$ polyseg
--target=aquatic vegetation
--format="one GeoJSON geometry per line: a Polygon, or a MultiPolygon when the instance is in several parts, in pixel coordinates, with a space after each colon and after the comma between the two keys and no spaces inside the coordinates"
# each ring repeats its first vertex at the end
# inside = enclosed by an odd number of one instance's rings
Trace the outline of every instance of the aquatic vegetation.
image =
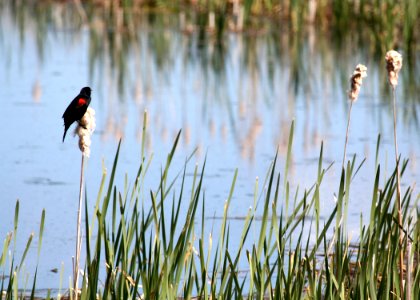
{"type": "MultiPolygon", "coordinates": [[[[76,241],[76,247],[74,260],[73,265],[73,277],[74,283],[73,285],[74,289],[77,289],[80,270],[79,271],[80,263],[80,257],[82,245],[82,239],[81,218],[83,206],[83,196],[84,178],[85,158],[90,157],[91,136],[96,127],[95,112],[94,108],[88,107],[85,113],[82,118],[78,122],[78,124],[75,130],[75,134],[79,137],[79,148],[82,153],[81,168],[80,184],[79,195],[79,201],[77,218],[76,241]]],[[[78,300],[78,294],[75,294],[75,299],[78,300]]]]}
{"type": "Polygon", "coordinates": [[[349,131],[351,117],[351,113],[352,107],[354,102],[356,102],[358,97],[363,80],[363,78],[367,77],[367,67],[361,64],[358,64],[355,69],[350,79],[350,81],[351,87],[348,95],[350,100],[350,105],[348,113],[348,118],[347,122],[346,135],[344,147],[344,152],[343,157],[342,168],[344,168],[344,165],[346,161],[346,153],[349,131]]]}
{"type": "Polygon", "coordinates": [[[33,282],[32,287],[28,287],[28,277],[25,268],[25,262],[35,236],[36,235],[32,232],[27,240],[25,248],[21,252],[21,256],[20,261],[17,257],[16,249],[19,225],[19,211],[20,203],[18,200],[16,203],[14,214],[13,230],[7,234],[3,242],[3,248],[0,257],[0,285],[1,299],[19,299],[25,297],[29,292],[32,298],[34,297],[36,291],[37,277],[37,272],[41,250],[45,220],[45,209],[42,210],[37,242],[38,245],[37,250],[36,268],[33,277],[33,282]]]}
{"type": "Polygon", "coordinates": [[[91,136],[96,126],[95,114],[95,110],[90,107],[89,107],[86,112],[82,118],[78,123],[78,125],[75,130],[76,135],[79,137],[79,148],[83,155],[89,157],[90,155],[91,136]]]}
{"type": "MultiPolygon", "coordinates": [[[[155,183],[155,189],[143,191],[144,181],[148,175],[151,158],[142,150],[138,171],[130,188],[127,177],[122,191],[114,183],[119,156],[119,144],[110,174],[104,169],[95,207],[91,210],[85,201],[85,222],[86,238],[84,251],[86,259],[80,293],[81,299],[104,298],[144,299],[209,298],[315,298],[358,299],[372,297],[401,296],[400,280],[410,269],[413,280],[411,287],[412,300],[419,294],[420,267],[418,263],[420,234],[419,215],[417,207],[418,195],[413,198],[413,187],[407,187],[401,200],[403,239],[400,245],[400,226],[396,219],[398,208],[393,198],[396,188],[397,167],[388,178],[382,178],[381,165],[376,166],[369,221],[361,218],[360,231],[356,240],[347,234],[344,207],[349,195],[352,179],[357,172],[355,155],[341,175],[336,205],[325,220],[319,218],[319,202],[323,197],[319,192],[324,175],[332,167],[323,163],[323,149],[321,145],[317,182],[303,191],[288,191],[287,166],[282,181],[277,168],[277,155],[270,166],[261,190],[259,180],[255,184],[255,207],[250,208],[247,215],[239,220],[231,219],[229,209],[234,194],[237,170],[233,175],[230,191],[224,206],[221,210],[222,216],[217,228],[205,217],[206,197],[203,187],[206,165],[193,167],[193,178],[187,178],[189,158],[182,170],[172,170],[173,159],[180,137],[179,133],[161,171],[160,181],[155,183]],[[242,226],[241,236],[231,235],[231,226],[242,226]],[[399,272],[398,256],[404,255],[403,273],[399,272]],[[260,204],[263,208],[260,216],[256,209],[260,204]],[[187,211],[182,218],[181,209],[187,211]],[[292,204],[287,210],[286,203],[292,204]]],[[[4,291],[17,295],[17,277],[13,275],[20,267],[5,268],[5,257],[2,256],[3,275],[6,269],[13,280],[2,276],[1,282],[10,286],[4,291]]],[[[292,152],[293,122],[290,131],[289,147],[292,152]]],[[[401,165],[401,176],[409,163],[405,161],[401,165]]],[[[9,243],[5,243],[3,253],[7,253],[9,243]]],[[[147,134],[145,120],[143,138],[147,134]]],[[[406,280],[403,289],[408,289],[406,280]]]]}
{"type": "MultiPolygon", "coordinates": [[[[402,67],[402,56],[396,50],[392,50],[387,52],[385,57],[386,63],[386,70],[387,68],[389,82],[393,90],[393,98],[394,134],[394,138],[395,156],[397,180],[396,185],[396,200],[398,212],[398,223],[400,228],[399,232],[400,238],[400,247],[402,246],[404,237],[403,236],[403,225],[402,221],[401,200],[401,188],[399,166],[400,160],[398,148],[397,131],[397,122],[396,101],[396,97],[395,90],[398,84],[398,74],[402,67]]],[[[403,274],[403,265],[404,257],[403,253],[400,253],[399,261],[400,267],[400,273],[403,274]]],[[[400,290],[403,291],[403,279],[401,276],[400,281],[400,290]]],[[[404,295],[404,292],[402,292],[402,299],[404,295]]]]}

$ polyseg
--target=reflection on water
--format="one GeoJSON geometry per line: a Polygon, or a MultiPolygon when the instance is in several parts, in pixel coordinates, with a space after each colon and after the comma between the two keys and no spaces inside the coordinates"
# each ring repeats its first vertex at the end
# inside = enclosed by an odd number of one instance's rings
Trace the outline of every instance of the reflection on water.
{"type": "MultiPolygon", "coordinates": [[[[0,52],[3,58],[0,72],[3,124],[0,135],[8,144],[0,150],[3,163],[0,191],[6,205],[0,217],[2,237],[11,226],[13,209],[16,198],[21,199],[23,236],[35,228],[43,206],[47,211],[44,252],[49,254],[49,260],[41,261],[46,270],[58,267],[65,260],[68,272],[74,245],[73,235],[80,155],[76,149],[75,138],[61,144],[62,128],[61,115],[75,93],[88,83],[93,89],[92,105],[97,111],[97,129],[87,172],[88,198],[93,202],[99,185],[102,157],[110,165],[118,140],[124,140],[120,168],[121,184],[126,171],[132,179],[138,165],[144,110],[148,112],[147,152],[155,152],[154,165],[150,168],[156,177],[178,131],[182,127],[182,139],[177,159],[181,168],[186,157],[197,148],[196,161],[200,164],[207,154],[206,194],[207,198],[206,217],[218,216],[229,189],[234,168],[239,167],[239,176],[231,213],[239,219],[253,202],[252,194],[256,175],[263,179],[277,148],[284,165],[291,121],[296,122],[290,179],[293,187],[309,187],[315,180],[320,144],[324,140],[325,164],[340,160],[344,141],[347,108],[346,92],[349,87],[349,77],[358,62],[368,66],[368,77],[364,82],[358,102],[354,106],[348,151],[349,155],[357,154],[359,162],[366,156],[367,162],[356,179],[350,223],[358,225],[360,214],[370,209],[366,199],[370,198],[377,134],[382,134],[381,161],[388,173],[392,168],[392,113],[389,88],[385,75],[384,50],[372,42],[371,31],[341,32],[340,37],[331,31],[313,26],[290,30],[287,24],[266,22],[261,29],[239,33],[200,26],[200,12],[170,13],[165,11],[135,12],[116,7],[109,9],[100,6],[78,7],[68,2],[24,5],[17,0],[0,4],[1,14],[0,52]]],[[[398,94],[400,152],[411,160],[404,184],[419,180],[418,165],[420,140],[418,134],[420,54],[418,50],[405,57],[398,94]]],[[[339,171],[337,163],[327,174],[322,192],[325,215],[331,208],[339,171]]],[[[41,287],[57,286],[58,275],[39,271],[41,287]]],[[[153,177],[148,185],[153,187],[153,177]]]]}

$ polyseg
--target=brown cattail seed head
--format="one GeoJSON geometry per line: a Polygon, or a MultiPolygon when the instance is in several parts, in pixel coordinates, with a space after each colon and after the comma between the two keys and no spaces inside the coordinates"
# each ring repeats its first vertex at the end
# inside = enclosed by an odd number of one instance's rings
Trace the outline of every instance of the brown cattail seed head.
{"type": "Polygon", "coordinates": [[[79,148],[86,157],[89,157],[90,153],[91,137],[92,134],[95,129],[96,125],[95,116],[95,110],[89,107],[84,115],[80,120],[77,127],[75,132],[79,137],[79,148]]]}
{"type": "Polygon", "coordinates": [[[349,93],[349,97],[351,101],[355,101],[357,100],[361,85],[362,85],[363,78],[367,77],[367,67],[361,64],[358,64],[355,69],[350,79],[351,87],[351,89],[349,93]]]}
{"type": "Polygon", "coordinates": [[[386,66],[388,74],[389,82],[394,89],[395,89],[398,84],[398,74],[402,67],[402,55],[396,51],[395,50],[391,50],[386,53],[385,59],[386,61],[386,66]]]}

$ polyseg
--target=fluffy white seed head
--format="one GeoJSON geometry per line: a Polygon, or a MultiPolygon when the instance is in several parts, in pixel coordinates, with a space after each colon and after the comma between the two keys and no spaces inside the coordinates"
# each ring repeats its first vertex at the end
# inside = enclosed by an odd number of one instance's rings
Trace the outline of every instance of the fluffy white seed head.
{"type": "Polygon", "coordinates": [[[362,64],[358,64],[355,69],[350,79],[351,88],[349,93],[349,97],[351,101],[356,101],[358,97],[363,80],[363,78],[367,77],[367,67],[362,64]]]}
{"type": "Polygon", "coordinates": [[[395,50],[391,50],[386,53],[385,59],[386,61],[386,67],[387,69],[389,82],[391,86],[395,89],[398,84],[398,74],[402,67],[402,55],[396,51],[395,50]]]}
{"type": "Polygon", "coordinates": [[[79,148],[82,152],[84,156],[89,157],[90,154],[91,136],[96,126],[95,113],[94,109],[93,109],[89,107],[84,115],[78,123],[78,125],[75,132],[78,137],[79,135],[79,148]]]}

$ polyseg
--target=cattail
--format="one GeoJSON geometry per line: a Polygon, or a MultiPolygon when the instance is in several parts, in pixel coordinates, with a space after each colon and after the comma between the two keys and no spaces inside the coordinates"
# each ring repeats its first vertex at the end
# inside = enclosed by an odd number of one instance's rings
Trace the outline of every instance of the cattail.
{"type": "Polygon", "coordinates": [[[349,97],[351,101],[356,101],[362,84],[363,78],[367,77],[367,68],[365,65],[359,64],[356,67],[350,80],[351,85],[351,89],[349,93],[349,97]]]}
{"type": "MultiPolygon", "coordinates": [[[[398,74],[402,67],[402,58],[401,54],[394,50],[391,50],[386,53],[385,57],[387,70],[389,82],[393,89],[393,104],[394,138],[395,155],[396,167],[396,198],[398,213],[399,237],[399,243],[402,250],[403,244],[404,239],[403,232],[402,208],[401,199],[401,190],[400,177],[399,158],[398,143],[397,134],[397,118],[396,95],[396,87],[398,84],[398,74]]],[[[400,250],[399,260],[400,278],[399,282],[401,294],[401,298],[404,298],[404,268],[403,270],[404,262],[404,252],[400,250]]]]}
{"type": "Polygon", "coordinates": [[[396,51],[395,50],[391,50],[386,53],[385,59],[387,64],[386,66],[390,85],[395,89],[398,84],[398,74],[402,67],[402,55],[396,51]]]}
{"type": "Polygon", "coordinates": [[[80,183],[79,198],[79,202],[77,218],[77,230],[76,253],[73,267],[74,277],[74,299],[78,300],[78,296],[79,288],[78,290],[79,267],[80,256],[82,239],[81,228],[81,216],[83,197],[84,169],[84,164],[85,158],[89,157],[90,154],[91,136],[96,126],[95,116],[95,112],[93,108],[88,107],[85,113],[82,118],[78,121],[78,125],[75,132],[79,137],[79,147],[82,152],[81,172],[80,183]]]}
{"type": "Polygon", "coordinates": [[[350,79],[351,86],[351,90],[350,90],[348,95],[350,100],[351,100],[348,113],[347,124],[346,135],[345,139],[343,159],[342,163],[342,167],[343,169],[345,164],[346,158],[346,151],[348,139],[350,123],[351,113],[352,108],[353,104],[357,99],[359,94],[363,79],[363,78],[367,77],[367,68],[366,66],[362,64],[358,64],[355,69],[350,79]]]}
{"type": "Polygon", "coordinates": [[[91,137],[92,134],[95,129],[96,125],[95,116],[95,110],[89,107],[84,115],[80,120],[77,127],[75,132],[79,137],[79,148],[82,152],[84,156],[89,157],[90,153],[91,137]]]}
{"type": "MultiPolygon", "coordinates": [[[[350,101],[347,120],[347,124],[345,140],[343,157],[342,164],[342,171],[344,175],[345,173],[346,153],[349,134],[352,107],[354,102],[357,100],[360,90],[362,84],[363,78],[367,77],[367,67],[362,64],[358,64],[355,69],[350,79],[351,89],[348,95],[351,101],[350,101]]],[[[342,214],[341,208],[339,212],[341,218],[337,218],[337,228],[341,226],[342,222],[347,225],[347,216],[348,202],[345,202],[344,209],[344,214],[342,214]]],[[[349,193],[349,190],[344,192],[349,193]]]]}

